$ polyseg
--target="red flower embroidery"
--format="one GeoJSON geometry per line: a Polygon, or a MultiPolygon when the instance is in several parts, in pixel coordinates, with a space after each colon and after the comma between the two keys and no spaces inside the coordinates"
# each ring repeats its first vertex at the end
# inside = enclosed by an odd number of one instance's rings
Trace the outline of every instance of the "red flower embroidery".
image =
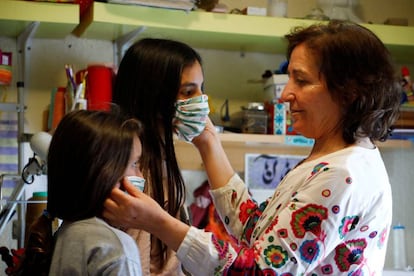
{"type": "Polygon", "coordinates": [[[254,214],[257,208],[256,204],[251,200],[250,199],[245,202],[242,203],[240,207],[240,211],[239,218],[243,225],[253,214],[254,214]]]}

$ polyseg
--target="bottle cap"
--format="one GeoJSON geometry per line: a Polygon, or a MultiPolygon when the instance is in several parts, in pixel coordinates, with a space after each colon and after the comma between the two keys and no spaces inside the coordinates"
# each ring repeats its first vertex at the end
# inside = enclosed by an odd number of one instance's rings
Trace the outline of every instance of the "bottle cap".
{"type": "Polygon", "coordinates": [[[393,230],[401,229],[405,229],[405,226],[400,224],[396,225],[394,225],[393,228],[393,230]]]}
{"type": "Polygon", "coordinates": [[[47,195],[48,195],[46,191],[40,191],[38,192],[33,192],[33,197],[47,197],[47,195]]]}

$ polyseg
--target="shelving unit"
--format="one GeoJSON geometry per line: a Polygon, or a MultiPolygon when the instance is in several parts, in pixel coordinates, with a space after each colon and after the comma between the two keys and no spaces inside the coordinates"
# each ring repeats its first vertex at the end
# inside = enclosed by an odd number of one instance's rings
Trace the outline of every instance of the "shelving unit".
{"type": "MultiPolygon", "coordinates": [[[[79,5],[65,5],[53,3],[41,2],[19,1],[2,0],[0,4],[0,37],[8,37],[16,39],[17,51],[17,60],[18,74],[13,78],[16,83],[17,95],[17,103],[0,103],[0,111],[17,112],[18,116],[18,170],[16,176],[20,176],[23,169],[23,162],[22,143],[25,142],[24,127],[24,114],[25,108],[24,98],[26,78],[28,74],[28,64],[30,57],[31,40],[33,37],[42,38],[61,39],[70,33],[79,23],[79,5]]],[[[16,178],[16,185],[7,203],[5,203],[1,211],[0,220],[0,235],[12,218],[24,191],[25,185],[22,179],[16,178]]],[[[25,212],[23,207],[18,209],[19,233],[18,246],[22,247],[25,227],[23,216],[25,212]]],[[[0,181],[3,181],[3,174],[0,181]]]]}
{"type": "Polygon", "coordinates": [[[47,2],[17,1],[15,0],[1,0],[0,9],[0,36],[11,37],[17,37],[33,22],[40,22],[39,28],[37,30],[35,36],[37,38],[62,38],[71,33],[74,28],[79,24],[79,6],[72,4],[59,4],[47,2]]]}
{"type": "MultiPolygon", "coordinates": [[[[188,11],[156,8],[134,5],[123,5],[94,2],[84,15],[79,20],[79,6],[72,4],[60,4],[48,2],[39,2],[8,0],[2,0],[0,12],[0,36],[17,37],[27,29],[34,22],[38,22],[39,26],[34,34],[35,38],[62,38],[71,33],[83,38],[115,41],[120,38],[138,30],[139,37],[162,37],[175,39],[183,41],[194,47],[215,49],[283,54],[285,50],[284,35],[296,26],[306,26],[317,21],[299,19],[214,13],[199,11],[188,11]]],[[[366,24],[363,25],[375,32],[392,52],[396,62],[401,61],[414,63],[414,26],[397,26],[366,24]]],[[[274,136],[259,135],[255,136],[242,135],[238,136],[227,136],[223,134],[223,143],[238,143],[244,141],[257,142],[261,144],[266,144],[268,139],[274,140],[274,136]]],[[[276,143],[283,145],[282,141],[276,143]]]]}
{"type": "Polygon", "coordinates": [[[396,123],[396,128],[407,129],[414,129],[414,106],[410,107],[406,107],[402,106],[400,112],[400,117],[398,121],[396,123]]]}
{"type": "MultiPolygon", "coordinates": [[[[74,33],[80,37],[97,39],[114,40],[139,28],[144,28],[139,37],[162,37],[175,39],[183,41],[197,48],[206,48],[239,51],[244,51],[285,54],[285,48],[284,35],[296,26],[304,26],[317,22],[311,20],[231,14],[225,14],[197,11],[186,12],[179,10],[172,10],[132,5],[124,5],[95,2],[81,20],[80,25],[76,28],[74,33]]],[[[414,63],[414,26],[398,26],[367,24],[362,24],[377,34],[384,43],[391,51],[396,62],[405,62],[414,63]]]]}
{"type": "MultiPolygon", "coordinates": [[[[15,38],[17,43],[18,74],[13,79],[17,82],[18,98],[18,103],[0,103],[0,110],[7,111],[14,111],[20,114],[24,112],[25,106],[23,98],[25,79],[28,72],[26,67],[30,57],[30,41],[33,37],[38,38],[63,38],[69,34],[79,23],[79,6],[72,4],[60,4],[45,2],[19,1],[12,0],[2,0],[0,6],[0,37],[6,37],[15,38]]],[[[19,140],[23,135],[23,126],[24,128],[23,116],[20,116],[18,130],[19,128],[19,140]]]]}
{"type": "MultiPolygon", "coordinates": [[[[285,142],[285,136],[281,135],[246,134],[245,134],[222,133],[224,134],[219,134],[222,144],[233,168],[239,172],[244,171],[245,154],[249,153],[264,154],[297,155],[302,155],[306,156],[309,152],[311,148],[307,146],[287,145],[285,142]]],[[[197,150],[192,144],[178,140],[175,143],[176,153],[180,168],[187,170],[191,170],[200,171],[204,170],[202,161],[197,150]]],[[[403,148],[412,148],[412,142],[408,140],[388,140],[382,143],[377,143],[380,149],[403,148]]]]}
{"type": "MultiPolygon", "coordinates": [[[[187,11],[157,8],[134,5],[125,5],[94,2],[79,20],[79,6],[72,4],[61,4],[46,2],[39,2],[8,0],[2,0],[0,12],[0,36],[18,37],[32,22],[40,22],[33,37],[39,38],[62,38],[71,33],[86,39],[95,39],[115,41],[134,32],[141,37],[162,37],[175,39],[183,41],[194,47],[226,50],[284,54],[285,50],[284,35],[296,26],[304,26],[317,22],[311,20],[215,13],[199,11],[187,11]]],[[[401,61],[414,63],[414,26],[398,26],[365,24],[363,25],[375,32],[392,52],[393,56],[397,62],[401,61]]],[[[231,135],[223,134],[222,138],[225,145],[236,144],[251,147],[255,142],[261,148],[266,148],[269,144],[288,149],[280,139],[274,136],[260,135],[231,135]]],[[[409,146],[410,142],[402,141],[400,142],[387,142],[386,146],[409,146]]]]}
{"type": "MultiPolygon", "coordinates": [[[[317,21],[299,19],[225,14],[194,11],[189,12],[130,5],[122,5],[94,2],[86,15],[82,18],[79,26],[75,29],[74,34],[83,38],[100,39],[115,41],[119,38],[138,30],[139,37],[156,37],[169,38],[183,41],[196,48],[205,48],[238,51],[285,54],[285,48],[284,35],[296,26],[307,26],[317,21]]],[[[287,146],[284,142],[284,136],[240,134],[221,134],[221,140],[235,170],[240,171],[244,169],[244,154],[249,153],[270,153],[291,154],[306,155],[309,151],[310,147],[287,146]]],[[[414,62],[414,27],[363,24],[378,35],[383,42],[391,51],[396,62],[414,62]]],[[[181,168],[192,170],[203,170],[203,166],[199,155],[191,144],[177,141],[176,146],[177,155],[181,168]]],[[[408,148],[413,146],[410,141],[390,140],[378,146],[387,148],[398,147],[408,148]]]]}

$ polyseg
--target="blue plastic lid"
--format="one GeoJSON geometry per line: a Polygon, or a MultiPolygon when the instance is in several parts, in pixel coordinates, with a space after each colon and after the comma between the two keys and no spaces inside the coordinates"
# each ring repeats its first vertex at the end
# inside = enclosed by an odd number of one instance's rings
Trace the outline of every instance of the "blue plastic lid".
{"type": "Polygon", "coordinates": [[[403,225],[399,225],[401,224],[393,226],[393,230],[401,229],[405,229],[405,226],[403,225]]]}

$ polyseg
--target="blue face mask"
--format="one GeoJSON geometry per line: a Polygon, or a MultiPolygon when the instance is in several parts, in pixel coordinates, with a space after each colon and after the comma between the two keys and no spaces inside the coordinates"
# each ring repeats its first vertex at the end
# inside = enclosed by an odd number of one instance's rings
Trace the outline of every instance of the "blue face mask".
{"type": "Polygon", "coordinates": [[[205,127],[209,112],[208,96],[203,94],[203,95],[196,97],[183,100],[177,100],[176,105],[176,112],[175,117],[173,121],[174,127],[179,139],[190,142],[196,137],[200,135],[203,131],[205,127]]]}
{"type": "Polygon", "coordinates": [[[127,179],[138,189],[142,192],[143,192],[145,185],[145,179],[141,177],[137,176],[128,176],[127,179]]]}

